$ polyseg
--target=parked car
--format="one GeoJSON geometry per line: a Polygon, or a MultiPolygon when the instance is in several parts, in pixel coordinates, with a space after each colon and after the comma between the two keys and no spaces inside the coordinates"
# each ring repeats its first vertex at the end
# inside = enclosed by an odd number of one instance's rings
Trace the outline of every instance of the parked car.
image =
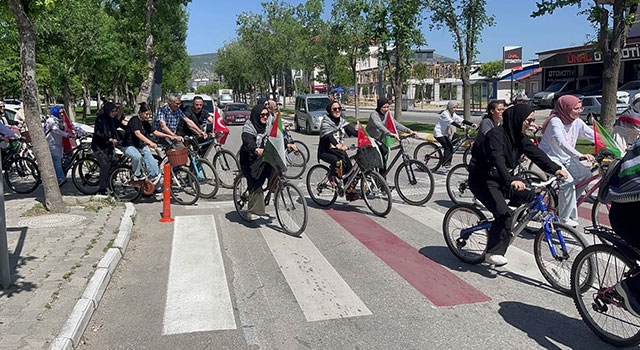
{"type": "Polygon", "coordinates": [[[553,108],[554,102],[561,96],[567,94],[573,94],[578,90],[584,88],[589,85],[596,83],[600,81],[600,77],[579,77],[575,78],[569,78],[556,80],[544,90],[533,95],[533,101],[534,105],[553,108]]]}
{"type": "Polygon", "coordinates": [[[627,103],[631,103],[636,99],[640,97],[640,80],[635,80],[627,82],[618,88],[618,92],[624,92],[628,94],[626,98],[626,99],[621,98],[619,97],[623,102],[627,103]]]}
{"type": "Polygon", "coordinates": [[[308,134],[320,131],[320,125],[323,118],[326,114],[326,107],[330,101],[327,95],[318,95],[315,94],[311,95],[300,95],[296,97],[295,106],[294,125],[296,131],[304,130],[308,134]]]}
{"type": "MultiPolygon", "coordinates": [[[[581,113],[581,119],[585,120],[588,124],[592,125],[594,119],[600,122],[602,95],[597,95],[595,96],[585,96],[581,97],[583,107],[583,111],[581,113]]],[[[619,115],[627,109],[630,106],[618,99],[616,106],[616,115],[619,115]]]]}
{"type": "Polygon", "coordinates": [[[250,117],[251,112],[249,106],[244,103],[227,103],[222,110],[224,120],[227,125],[240,124],[244,124],[250,117]]]}
{"type": "MultiPolygon", "coordinates": [[[[599,81],[592,84],[587,85],[580,89],[578,89],[574,92],[570,94],[580,98],[584,96],[591,96],[602,95],[602,83],[603,82],[599,81]]],[[[616,95],[618,99],[626,103],[625,101],[628,101],[629,95],[626,91],[617,91],[616,95]]],[[[554,101],[553,105],[555,106],[555,101],[563,94],[554,94],[554,101]]]]}

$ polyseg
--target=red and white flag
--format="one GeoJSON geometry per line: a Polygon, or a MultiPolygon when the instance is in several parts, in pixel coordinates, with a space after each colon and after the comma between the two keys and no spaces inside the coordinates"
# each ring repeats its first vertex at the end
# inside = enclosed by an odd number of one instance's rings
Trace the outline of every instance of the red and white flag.
{"type": "Polygon", "coordinates": [[[230,132],[230,130],[224,121],[222,117],[219,112],[219,108],[215,108],[214,117],[214,131],[222,133],[218,138],[218,142],[222,145],[224,145],[228,136],[230,132]]]}
{"type": "MultiPolygon", "coordinates": [[[[64,127],[64,131],[75,137],[74,127],[70,119],[64,110],[64,109],[60,109],[59,113],[63,119],[64,127]]],[[[77,146],[75,139],[71,139],[67,137],[63,137],[62,141],[62,145],[65,152],[69,152],[77,146]]]]}

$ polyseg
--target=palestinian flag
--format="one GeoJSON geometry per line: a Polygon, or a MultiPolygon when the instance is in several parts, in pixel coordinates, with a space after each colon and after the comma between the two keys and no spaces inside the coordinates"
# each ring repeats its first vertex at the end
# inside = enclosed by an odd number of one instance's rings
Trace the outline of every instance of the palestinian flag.
{"type": "Polygon", "coordinates": [[[275,119],[269,132],[263,155],[263,161],[269,163],[280,175],[286,171],[286,157],[284,137],[284,131],[281,116],[278,114],[275,119]]]}
{"type": "Polygon", "coordinates": [[[376,142],[372,142],[371,138],[359,122],[357,124],[358,133],[357,140],[357,147],[360,148],[367,146],[374,146],[376,142]]]}
{"type": "MultiPolygon", "coordinates": [[[[397,135],[398,133],[392,116],[390,112],[388,112],[386,116],[384,121],[386,129],[391,133],[397,135]]],[[[396,138],[392,136],[386,136],[385,139],[385,143],[388,148],[396,142],[396,138]]]]}
{"type": "Polygon", "coordinates": [[[617,158],[621,157],[622,153],[618,147],[616,142],[606,130],[599,122],[594,119],[593,122],[594,134],[595,148],[595,152],[598,153],[602,148],[606,148],[614,154],[617,158]]]}

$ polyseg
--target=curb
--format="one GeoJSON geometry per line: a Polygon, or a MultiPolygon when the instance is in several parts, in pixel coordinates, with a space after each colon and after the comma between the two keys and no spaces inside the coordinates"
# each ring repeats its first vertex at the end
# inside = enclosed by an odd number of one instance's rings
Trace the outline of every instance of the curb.
{"type": "Polygon", "coordinates": [[[121,220],[119,231],[114,242],[113,247],[108,250],[98,264],[96,270],[88,283],[82,296],[77,302],[56,338],[52,342],[49,348],[51,350],[71,350],[77,347],[84,332],[94,312],[97,308],[113,273],[119,262],[124,254],[129,241],[133,224],[133,219],[136,214],[136,209],[132,203],[125,203],[126,208],[121,220]]]}

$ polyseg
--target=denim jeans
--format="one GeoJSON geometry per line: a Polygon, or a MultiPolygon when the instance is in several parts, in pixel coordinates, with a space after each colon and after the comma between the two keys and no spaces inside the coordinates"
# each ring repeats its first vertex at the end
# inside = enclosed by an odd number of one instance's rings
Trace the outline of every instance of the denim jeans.
{"type": "Polygon", "coordinates": [[[131,158],[131,163],[133,172],[135,176],[142,176],[142,161],[144,161],[147,171],[148,177],[152,179],[157,177],[159,173],[158,165],[149,148],[145,145],[141,150],[133,146],[127,146],[124,151],[127,156],[131,158]]]}
{"type": "Polygon", "coordinates": [[[52,155],[52,157],[54,168],[58,182],[60,182],[66,179],[66,175],[64,172],[62,165],[62,156],[58,156],[52,155]]]}

